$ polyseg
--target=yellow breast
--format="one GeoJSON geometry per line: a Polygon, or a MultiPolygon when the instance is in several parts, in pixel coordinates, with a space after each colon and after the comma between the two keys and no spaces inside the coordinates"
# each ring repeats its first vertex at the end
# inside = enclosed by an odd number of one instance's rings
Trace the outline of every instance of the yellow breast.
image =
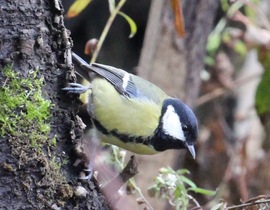
{"type": "MultiPolygon", "coordinates": [[[[115,130],[119,133],[126,134],[132,134],[136,136],[149,136],[153,134],[158,125],[160,115],[161,111],[161,104],[157,104],[152,101],[148,101],[144,99],[128,99],[120,95],[110,83],[104,79],[100,78],[95,78],[92,83],[92,105],[91,111],[94,115],[96,119],[101,123],[103,127],[110,131],[115,130]]],[[[126,147],[118,142],[118,144],[115,140],[111,140],[113,145],[115,144],[121,147],[126,147]]],[[[111,143],[109,139],[107,139],[106,142],[111,143]]]]}

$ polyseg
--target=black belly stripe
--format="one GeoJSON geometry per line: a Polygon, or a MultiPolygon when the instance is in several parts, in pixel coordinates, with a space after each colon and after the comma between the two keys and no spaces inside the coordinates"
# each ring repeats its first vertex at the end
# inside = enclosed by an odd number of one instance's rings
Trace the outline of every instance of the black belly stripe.
{"type": "Polygon", "coordinates": [[[93,120],[93,121],[96,127],[102,134],[107,135],[111,135],[117,138],[123,142],[126,143],[135,143],[147,145],[152,145],[152,137],[150,136],[151,137],[134,136],[130,136],[126,134],[122,134],[117,132],[117,130],[108,131],[105,127],[101,125],[101,124],[98,120],[94,119],[93,120]]]}
{"type": "Polygon", "coordinates": [[[101,133],[105,135],[109,135],[110,134],[108,130],[101,125],[100,122],[95,119],[93,119],[93,122],[95,126],[101,133]]]}

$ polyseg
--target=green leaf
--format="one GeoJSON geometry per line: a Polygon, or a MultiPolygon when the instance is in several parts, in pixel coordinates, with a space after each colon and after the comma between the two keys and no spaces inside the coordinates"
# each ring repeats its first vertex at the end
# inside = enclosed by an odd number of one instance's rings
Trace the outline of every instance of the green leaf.
{"type": "Polygon", "coordinates": [[[229,17],[233,17],[233,16],[236,12],[240,10],[240,8],[245,4],[243,2],[237,1],[233,3],[230,7],[227,13],[228,18],[229,17]]]}
{"type": "Polygon", "coordinates": [[[122,16],[129,24],[130,25],[130,29],[131,33],[130,32],[129,38],[131,38],[136,34],[137,30],[137,26],[136,24],[129,16],[122,12],[118,12],[118,14],[122,16]]]}
{"type": "Polygon", "coordinates": [[[159,169],[159,173],[164,174],[172,173],[172,171],[170,167],[163,167],[159,169]]]}
{"type": "Polygon", "coordinates": [[[208,39],[207,45],[206,48],[207,46],[207,51],[211,53],[211,52],[215,52],[218,48],[220,46],[221,40],[221,35],[218,33],[214,33],[210,35],[208,39]]]}
{"type": "Polygon", "coordinates": [[[261,117],[268,113],[270,113],[270,90],[269,86],[270,82],[270,50],[259,49],[259,59],[264,69],[264,73],[263,74],[260,82],[257,88],[255,99],[255,101],[257,112],[261,117]]]}
{"type": "Polygon", "coordinates": [[[182,188],[178,185],[175,190],[174,193],[174,197],[176,198],[180,198],[183,192],[183,189],[186,190],[183,188],[181,189],[182,188]]]}
{"type": "Polygon", "coordinates": [[[234,50],[241,55],[245,55],[247,51],[247,49],[246,45],[242,40],[241,42],[240,40],[236,42],[234,46],[234,50]]]}
{"type": "Polygon", "coordinates": [[[178,169],[176,173],[179,175],[190,174],[190,172],[186,169],[179,169],[179,171],[178,169]]]}
{"type": "Polygon", "coordinates": [[[206,195],[213,196],[216,194],[216,191],[208,190],[201,188],[196,187],[194,188],[189,188],[189,190],[194,192],[206,195]]]}
{"type": "Polygon", "coordinates": [[[213,57],[206,55],[204,59],[204,63],[209,66],[213,66],[215,63],[215,61],[213,57]]]}
{"type": "Polygon", "coordinates": [[[197,188],[196,184],[189,179],[183,176],[181,178],[183,182],[184,182],[192,188],[195,188],[193,189],[197,188]]]}
{"type": "Polygon", "coordinates": [[[226,12],[229,8],[229,2],[226,0],[221,0],[221,6],[222,10],[226,12]]]}
{"type": "Polygon", "coordinates": [[[156,176],[156,182],[161,184],[165,184],[165,181],[163,177],[158,176],[157,178],[156,176]]]}
{"type": "Polygon", "coordinates": [[[160,191],[159,190],[157,187],[154,186],[150,188],[147,190],[149,196],[151,197],[155,197],[156,193],[160,191]]]}

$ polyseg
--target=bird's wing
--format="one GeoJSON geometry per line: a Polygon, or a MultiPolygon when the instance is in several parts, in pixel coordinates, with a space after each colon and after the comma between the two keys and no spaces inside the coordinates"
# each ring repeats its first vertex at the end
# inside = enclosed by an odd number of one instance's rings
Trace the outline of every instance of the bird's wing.
{"type": "Polygon", "coordinates": [[[113,85],[116,90],[122,95],[128,98],[138,98],[147,100],[151,100],[157,103],[161,103],[164,99],[168,97],[162,90],[153,84],[141,78],[129,73],[125,71],[111,66],[99,64],[95,63],[90,65],[88,64],[82,59],[74,53],[72,55],[74,64],[77,72],[84,78],[90,82],[91,82],[92,78],[90,77],[90,73],[93,72],[104,78],[113,85]]]}
{"type": "Polygon", "coordinates": [[[131,77],[131,74],[120,69],[114,68],[115,67],[95,63],[90,66],[92,71],[104,78],[111,83],[114,87],[120,94],[125,96],[129,98],[135,98],[140,96],[138,90],[131,77]]]}

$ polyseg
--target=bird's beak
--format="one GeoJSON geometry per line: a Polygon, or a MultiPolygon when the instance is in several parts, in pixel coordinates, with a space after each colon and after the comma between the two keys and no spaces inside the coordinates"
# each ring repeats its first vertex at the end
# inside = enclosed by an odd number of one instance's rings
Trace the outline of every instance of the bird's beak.
{"type": "Polygon", "coordinates": [[[187,148],[189,152],[195,160],[196,157],[196,154],[195,149],[193,145],[190,145],[186,144],[187,148]]]}

